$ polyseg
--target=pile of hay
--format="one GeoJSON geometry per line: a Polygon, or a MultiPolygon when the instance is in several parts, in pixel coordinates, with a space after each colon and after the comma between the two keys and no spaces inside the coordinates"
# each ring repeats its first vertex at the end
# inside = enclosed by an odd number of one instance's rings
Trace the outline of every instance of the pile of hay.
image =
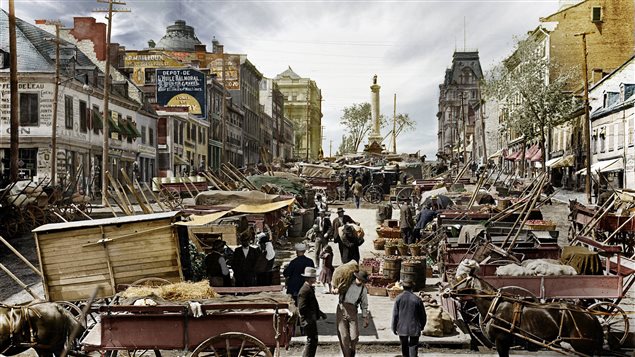
{"type": "Polygon", "coordinates": [[[151,296],[156,296],[168,301],[179,301],[200,300],[216,298],[220,296],[210,287],[207,279],[199,282],[182,282],[159,286],[131,286],[121,293],[121,297],[126,299],[135,298],[143,298],[151,296]]]}

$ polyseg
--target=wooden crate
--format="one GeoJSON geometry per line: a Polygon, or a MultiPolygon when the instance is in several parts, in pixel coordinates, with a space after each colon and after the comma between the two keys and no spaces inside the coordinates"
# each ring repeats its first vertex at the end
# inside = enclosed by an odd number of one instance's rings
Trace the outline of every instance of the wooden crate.
{"type": "Polygon", "coordinates": [[[33,231],[36,242],[36,247],[42,272],[45,296],[48,301],[73,301],[89,299],[94,290],[99,287],[97,297],[102,298],[114,295],[118,284],[130,284],[142,278],[157,277],[176,282],[183,279],[180,261],[180,247],[176,227],[172,224],[180,215],[179,211],[162,213],[43,225],[33,231]]]}
{"type": "Polygon", "coordinates": [[[369,295],[376,296],[387,296],[387,289],[382,287],[368,286],[367,284],[367,287],[369,295]]]}

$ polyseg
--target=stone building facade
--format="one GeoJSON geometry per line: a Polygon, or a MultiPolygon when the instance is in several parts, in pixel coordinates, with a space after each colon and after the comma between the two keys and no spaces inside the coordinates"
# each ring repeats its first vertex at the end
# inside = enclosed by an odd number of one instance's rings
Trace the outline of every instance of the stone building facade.
{"type": "Polygon", "coordinates": [[[298,159],[307,160],[316,160],[321,152],[322,138],[322,110],[321,106],[322,98],[321,90],[317,86],[316,82],[308,78],[302,78],[289,67],[288,69],[276,76],[275,81],[285,98],[284,109],[284,116],[292,121],[294,128],[295,155],[298,159]]]}
{"type": "Polygon", "coordinates": [[[476,118],[476,113],[481,97],[479,83],[482,79],[483,75],[477,50],[454,51],[451,67],[446,70],[443,84],[439,84],[439,100],[437,116],[438,120],[438,157],[448,161],[456,161],[471,160],[474,149],[474,138],[476,118]]]}

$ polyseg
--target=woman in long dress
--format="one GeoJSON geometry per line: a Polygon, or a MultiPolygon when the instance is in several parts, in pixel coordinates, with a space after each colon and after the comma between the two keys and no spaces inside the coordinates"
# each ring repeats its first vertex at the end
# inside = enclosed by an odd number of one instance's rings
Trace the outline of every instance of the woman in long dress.
{"type": "Polygon", "coordinates": [[[325,293],[331,293],[331,284],[334,268],[332,264],[333,258],[333,251],[331,246],[327,245],[322,252],[320,256],[322,263],[321,269],[319,277],[319,281],[326,287],[325,293]]]}

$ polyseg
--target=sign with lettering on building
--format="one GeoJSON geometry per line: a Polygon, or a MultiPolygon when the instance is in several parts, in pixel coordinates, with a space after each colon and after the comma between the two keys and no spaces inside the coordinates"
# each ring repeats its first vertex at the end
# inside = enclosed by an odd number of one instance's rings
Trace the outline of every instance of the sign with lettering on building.
{"type": "Polygon", "coordinates": [[[227,90],[240,90],[240,55],[224,54],[208,54],[207,55],[208,66],[213,74],[216,75],[216,79],[224,85],[227,90]]]}
{"type": "Polygon", "coordinates": [[[156,97],[158,104],[169,107],[187,107],[190,114],[203,118],[206,118],[206,83],[205,74],[197,70],[185,68],[179,69],[156,69],[157,87],[156,97]]]}

